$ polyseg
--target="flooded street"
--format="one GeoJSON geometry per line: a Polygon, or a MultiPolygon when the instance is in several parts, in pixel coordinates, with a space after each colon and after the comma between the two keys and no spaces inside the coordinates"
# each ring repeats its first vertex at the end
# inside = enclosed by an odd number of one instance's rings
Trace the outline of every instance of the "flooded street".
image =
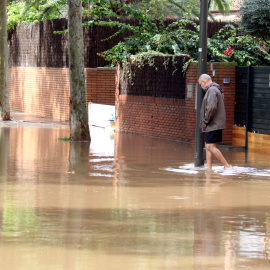
{"type": "Polygon", "coordinates": [[[194,145],[129,134],[113,132],[109,129],[91,128],[92,143],[59,141],[59,138],[69,137],[69,128],[65,125],[45,125],[15,124],[0,127],[0,173],[0,269],[17,270],[114,270],[202,269],[206,270],[215,269],[270,269],[270,165],[270,155],[228,151],[223,152],[226,159],[235,166],[234,172],[224,172],[217,162],[212,172],[207,172],[203,169],[193,168],[194,156],[194,145]]]}

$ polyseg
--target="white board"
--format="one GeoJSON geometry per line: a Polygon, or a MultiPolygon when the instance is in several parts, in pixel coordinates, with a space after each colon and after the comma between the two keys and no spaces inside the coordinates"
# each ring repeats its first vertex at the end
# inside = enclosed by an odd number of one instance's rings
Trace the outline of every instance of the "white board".
{"type": "Polygon", "coordinates": [[[107,127],[111,126],[110,122],[114,121],[115,117],[115,106],[111,105],[98,104],[96,103],[89,102],[88,105],[88,119],[89,125],[101,127],[107,127]]]}

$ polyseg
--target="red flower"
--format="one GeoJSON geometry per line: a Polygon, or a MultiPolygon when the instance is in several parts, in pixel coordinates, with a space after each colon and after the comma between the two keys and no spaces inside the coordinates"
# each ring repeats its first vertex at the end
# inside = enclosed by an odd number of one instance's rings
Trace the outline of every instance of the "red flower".
{"type": "Polygon", "coordinates": [[[223,53],[227,56],[232,57],[233,49],[232,51],[231,46],[230,46],[226,49],[228,50],[224,50],[223,53]]]}

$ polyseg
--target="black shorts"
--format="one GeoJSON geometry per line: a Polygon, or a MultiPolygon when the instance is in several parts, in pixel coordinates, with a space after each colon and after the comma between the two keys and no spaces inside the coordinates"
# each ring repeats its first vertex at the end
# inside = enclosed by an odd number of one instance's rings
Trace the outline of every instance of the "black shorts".
{"type": "Polygon", "coordinates": [[[211,143],[215,143],[222,142],[222,130],[216,130],[214,131],[206,132],[205,135],[205,142],[210,144],[211,143]]]}

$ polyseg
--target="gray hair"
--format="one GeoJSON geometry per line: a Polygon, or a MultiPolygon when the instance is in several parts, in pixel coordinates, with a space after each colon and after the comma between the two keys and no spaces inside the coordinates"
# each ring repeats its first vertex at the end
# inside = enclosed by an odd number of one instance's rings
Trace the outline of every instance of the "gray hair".
{"type": "Polygon", "coordinates": [[[202,80],[206,82],[212,81],[212,78],[207,74],[201,74],[199,78],[199,81],[203,81],[202,80]]]}

